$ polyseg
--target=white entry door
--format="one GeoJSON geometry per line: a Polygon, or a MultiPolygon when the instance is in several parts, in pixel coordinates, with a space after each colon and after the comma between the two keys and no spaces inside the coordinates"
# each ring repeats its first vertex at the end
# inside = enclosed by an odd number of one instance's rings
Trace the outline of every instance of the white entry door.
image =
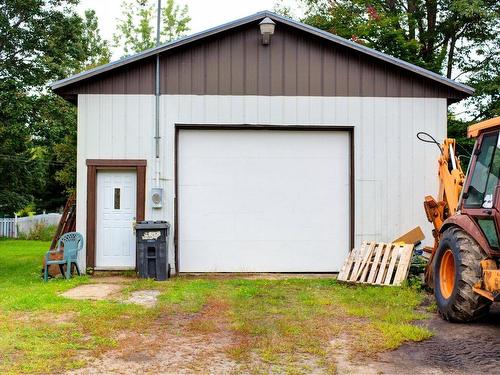
{"type": "Polygon", "coordinates": [[[248,130],[179,130],[178,189],[179,266],[181,272],[326,272],[339,271],[350,245],[350,133],[343,131],[248,130]]]}
{"type": "Polygon", "coordinates": [[[133,226],[136,216],[136,172],[125,170],[109,171],[97,171],[97,208],[96,243],[96,269],[132,269],[136,267],[135,236],[133,230],[133,226]]]}

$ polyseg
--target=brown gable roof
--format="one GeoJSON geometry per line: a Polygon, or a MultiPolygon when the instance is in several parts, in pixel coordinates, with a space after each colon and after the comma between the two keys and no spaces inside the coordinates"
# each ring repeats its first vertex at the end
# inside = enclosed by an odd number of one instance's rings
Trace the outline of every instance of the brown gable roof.
{"type": "Polygon", "coordinates": [[[69,97],[81,93],[154,94],[154,68],[156,55],[160,53],[161,85],[161,94],[236,95],[360,96],[431,97],[441,97],[456,101],[473,94],[472,88],[398,59],[326,32],[270,12],[264,11],[154,48],[53,83],[51,87],[58,94],[69,97]],[[261,46],[258,22],[265,17],[273,19],[277,24],[270,46],[261,46]]]}

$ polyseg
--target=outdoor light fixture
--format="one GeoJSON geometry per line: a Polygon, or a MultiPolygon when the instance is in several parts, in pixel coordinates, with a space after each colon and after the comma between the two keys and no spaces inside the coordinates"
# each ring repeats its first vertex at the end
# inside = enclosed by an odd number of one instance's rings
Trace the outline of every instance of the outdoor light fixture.
{"type": "Polygon", "coordinates": [[[274,33],[275,27],[275,22],[274,22],[268,17],[266,17],[259,23],[260,29],[262,36],[262,43],[267,46],[270,42],[271,35],[275,34],[274,33]]]}

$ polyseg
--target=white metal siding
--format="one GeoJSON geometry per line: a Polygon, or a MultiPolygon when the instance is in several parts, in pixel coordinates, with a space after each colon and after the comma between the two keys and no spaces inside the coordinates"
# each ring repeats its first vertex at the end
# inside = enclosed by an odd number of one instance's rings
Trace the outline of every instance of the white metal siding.
{"type": "MultiPolygon", "coordinates": [[[[161,154],[162,184],[165,189],[165,204],[162,210],[153,210],[146,199],[146,219],[167,219],[173,224],[174,186],[174,134],[175,124],[239,124],[354,126],[355,180],[355,239],[357,245],[363,240],[389,241],[417,225],[421,226],[430,242],[432,238],[430,226],[426,219],[422,206],[423,196],[437,193],[438,184],[436,170],[437,149],[418,141],[415,136],[418,131],[427,131],[439,139],[446,137],[446,99],[432,98],[332,97],[223,96],[167,95],[161,97],[161,154]]],[[[154,174],[154,95],[79,95],[77,211],[77,229],[85,234],[86,198],[86,171],[85,158],[148,159],[146,195],[148,196],[154,174]]]]}

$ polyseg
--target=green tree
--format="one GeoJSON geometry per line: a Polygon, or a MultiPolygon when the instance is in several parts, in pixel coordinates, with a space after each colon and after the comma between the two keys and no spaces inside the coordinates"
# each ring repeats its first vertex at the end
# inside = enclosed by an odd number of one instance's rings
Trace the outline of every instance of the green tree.
{"type": "Polygon", "coordinates": [[[49,202],[44,196],[48,189],[53,189],[51,198],[59,196],[59,201],[65,201],[61,193],[65,189],[55,179],[56,172],[63,164],[57,161],[52,149],[58,143],[62,142],[64,137],[76,128],[76,115],[73,107],[54,95],[49,93],[46,86],[48,82],[62,78],[86,68],[109,60],[109,50],[106,43],[100,39],[94,11],[88,11],[82,19],[74,10],[78,0],[1,0],[0,5],[0,176],[0,214],[11,214],[35,200],[44,203],[49,202]],[[71,116],[64,116],[65,111],[71,112],[71,116]]]}
{"type": "Polygon", "coordinates": [[[77,119],[76,106],[68,102],[62,98],[53,94],[38,97],[38,104],[40,107],[38,127],[41,131],[38,132],[38,136],[34,139],[34,144],[41,149],[40,154],[45,164],[47,175],[45,188],[37,192],[34,197],[36,206],[39,210],[49,210],[59,206],[63,205],[67,194],[75,191],[76,181],[76,123],[77,119]]]}
{"type": "Polygon", "coordinates": [[[418,65],[452,78],[459,67],[461,72],[468,68],[463,63],[478,50],[485,51],[485,46],[498,35],[500,3],[496,0],[335,0],[300,0],[306,8],[304,22],[418,65]]]}
{"type": "Polygon", "coordinates": [[[80,64],[76,71],[77,72],[87,70],[110,62],[111,54],[108,41],[104,40],[101,36],[98,24],[98,19],[94,10],[88,8],[85,12],[83,22],[84,22],[81,41],[84,52],[84,59],[80,61],[80,64]]]}
{"type": "Polygon", "coordinates": [[[37,183],[36,176],[39,169],[39,165],[27,146],[30,142],[30,135],[26,125],[29,119],[32,103],[23,94],[18,92],[14,84],[0,80],[0,196],[0,216],[13,213],[26,205],[32,200],[33,185],[37,183]]]}
{"type": "Polygon", "coordinates": [[[468,74],[468,79],[467,83],[476,89],[473,97],[467,100],[466,104],[469,109],[469,113],[472,114],[474,120],[483,119],[500,116],[500,29],[494,40],[486,45],[486,50],[478,49],[474,50],[474,54],[464,65],[464,71],[468,74]]]}
{"type": "MultiPolygon", "coordinates": [[[[156,10],[157,2],[154,0],[134,0],[128,1],[126,0],[122,2],[122,18],[118,20],[117,31],[113,36],[114,46],[123,48],[126,55],[139,52],[156,46],[156,10]]],[[[186,4],[183,8],[175,4],[175,0],[166,0],[166,4],[162,7],[161,38],[161,42],[166,42],[177,39],[189,31],[189,23],[191,19],[188,15],[188,8],[186,4]]]]}
{"type": "MultiPolygon", "coordinates": [[[[51,174],[51,185],[47,187],[45,194],[37,202],[37,207],[43,207],[43,202],[47,202],[53,206],[53,202],[50,197],[53,190],[63,190],[69,194],[76,190],[76,164],[77,142],[77,118],[76,107],[53,93],[40,98],[46,102],[40,106],[44,109],[43,114],[40,118],[40,129],[51,129],[49,133],[45,135],[45,147],[52,152],[47,155],[49,159],[49,166],[55,170],[51,174]]],[[[83,19],[84,25],[82,32],[81,45],[85,52],[80,64],[73,74],[105,64],[110,61],[111,55],[108,42],[102,39],[98,25],[98,20],[94,10],[87,10],[83,19]]]]}

